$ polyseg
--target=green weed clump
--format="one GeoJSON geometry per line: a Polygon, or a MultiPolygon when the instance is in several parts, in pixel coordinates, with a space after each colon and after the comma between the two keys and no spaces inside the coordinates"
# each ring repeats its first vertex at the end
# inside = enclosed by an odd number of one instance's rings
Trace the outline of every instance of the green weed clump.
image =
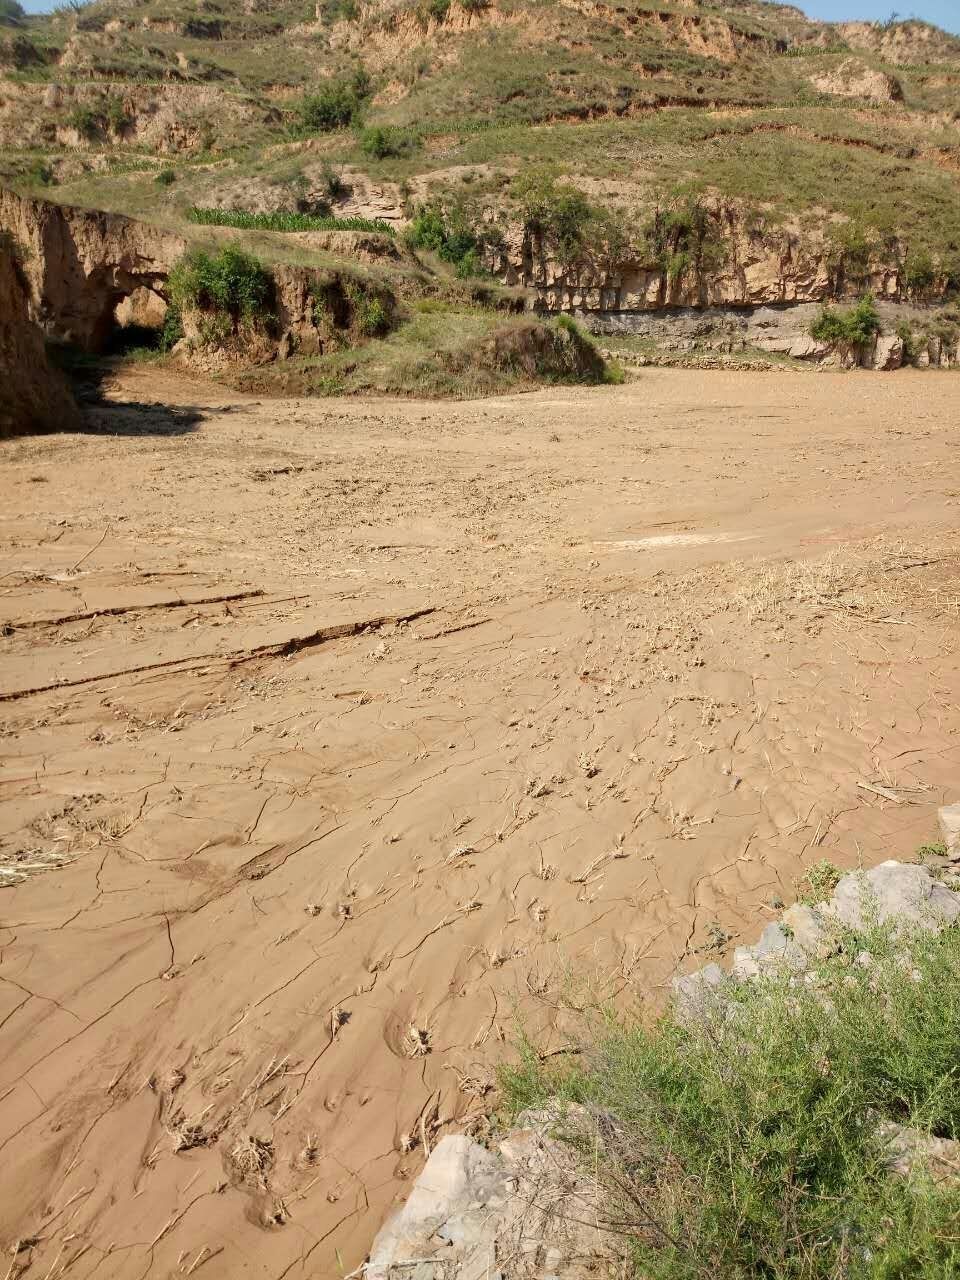
{"type": "Polygon", "coordinates": [[[378,160],[403,157],[412,154],[420,145],[419,135],[412,130],[401,126],[385,125],[376,125],[364,129],[360,136],[360,149],[366,155],[378,160]]]}
{"type": "Polygon", "coordinates": [[[799,901],[810,906],[817,905],[829,899],[844,873],[834,864],[828,860],[823,859],[809,867],[802,877],[797,881],[796,886],[799,901]]]}
{"type": "Polygon", "coordinates": [[[525,1042],[519,1063],[500,1072],[504,1097],[510,1114],[554,1100],[581,1106],[558,1110],[557,1136],[571,1143],[587,1175],[599,1180],[599,1226],[608,1226],[628,1253],[628,1275],[649,1280],[941,1280],[960,1274],[960,1184],[917,1167],[906,1178],[892,1176],[881,1129],[885,1123],[908,1125],[924,1135],[960,1138],[960,929],[905,937],[878,928],[844,939],[840,953],[813,972],[811,984],[782,976],[741,983],[729,978],[722,1000],[691,1021],[670,1011],[650,1024],[604,1015],[578,1058],[552,1068],[525,1042]],[[867,950],[869,965],[856,958],[867,950]]]}
{"type": "Polygon", "coordinates": [[[178,311],[197,310],[229,322],[233,326],[267,321],[273,315],[273,279],[257,258],[233,246],[226,246],[214,254],[198,248],[190,251],[172,268],[168,282],[171,301],[178,311]]]}
{"type": "Polygon", "coordinates": [[[880,331],[881,323],[872,295],[867,294],[852,309],[823,308],[811,325],[810,332],[813,339],[830,344],[850,346],[861,346],[867,343],[880,331]]]}
{"type": "Polygon", "coordinates": [[[372,232],[395,235],[394,227],[380,219],[366,219],[361,217],[339,218],[331,216],[289,212],[252,213],[240,210],[194,207],[188,211],[187,218],[198,225],[215,226],[225,226],[247,230],[262,230],[284,232],[323,231],[357,231],[372,232]]]}

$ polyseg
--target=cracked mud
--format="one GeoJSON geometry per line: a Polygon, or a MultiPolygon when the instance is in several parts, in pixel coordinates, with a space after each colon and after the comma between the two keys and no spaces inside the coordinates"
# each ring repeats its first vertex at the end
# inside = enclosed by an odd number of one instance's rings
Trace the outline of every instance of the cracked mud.
{"type": "Polygon", "coordinates": [[[809,864],[827,856],[843,868],[909,855],[933,834],[933,810],[960,789],[958,381],[949,374],[815,377],[654,371],[624,389],[554,391],[474,404],[257,401],[147,370],[122,374],[87,433],[5,443],[0,588],[0,1231],[13,1278],[328,1277],[352,1271],[441,1133],[483,1131],[496,1069],[525,1023],[550,1053],[566,1047],[565,1001],[659,999],[673,973],[757,935],[809,864]],[[176,428],[180,408],[201,414],[195,432],[176,428]]]}

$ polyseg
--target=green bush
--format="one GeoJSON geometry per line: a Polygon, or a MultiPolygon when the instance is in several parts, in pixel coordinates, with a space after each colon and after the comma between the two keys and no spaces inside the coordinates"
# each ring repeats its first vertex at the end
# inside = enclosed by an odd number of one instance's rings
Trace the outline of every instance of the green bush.
{"type": "Polygon", "coordinates": [[[55,184],[55,177],[53,169],[42,159],[38,158],[31,161],[19,176],[27,185],[43,187],[55,184]]]}
{"type": "Polygon", "coordinates": [[[390,330],[390,320],[387,310],[381,299],[355,293],[351,300],[353,304],[356,327],[360,334],[366,337],[381,337],[390,330]]]}
{"type": "Polygon", "coordinates": [[[168,353],[184,336],[182,317],[179,307],[172,302],[168,307],[160,335],[159,344],[159,350],[163,353],[168,353]]]}
{"type": "Polygon", "coordinates": [[[420,11],[424,20],[432,19],[441,25],[445,20],[449,11],[451,0],[424,0],[421,6],[420,11]]]}
{"type": "Polygon", "coordinates": [[[727,252],[718,221],[696,196],[690,196],[665,209],[659,209],[643,229],[646,256],[664,272],[671,283],[678,282],[692,269],[700,275],[715,273],[722,266],[727,252]]]}
{"type": "Polygon", "coordinates": [[[903,266],[903,283],[912,294],[921,295],[935,282],[937,273],[935,263],[929,251],[923,248],[911,250],[906,256],[903,266]]]}
{"type": "Polygon", "coordinates": [[[512,185],[512,193],[518,201],[526,230],[540,235],[553,242],[563,260],[569,261],[577,257],[585,247],[586,230],[594,216],[594,209],[584,194],[570,184],[558,182],[552,170],[545,168],[534,168],[517,178],[512,185]]]}
{"type": "Polygon", "coordinates": [[[155,177],[155,182],[161,186],[169,186],[176,182],[176,172],[171,168],[166,168],[159,171],[155,177]]]}
{"type": "Polygon", "coordinates": [[[960,1275],[960,1184],[915,1172],[905,1180],[890,1176],[878,1127],[885,1120],[911,1126],[926,1135],[960,1138],[960,931],[955,927],[936,937],[926,934],[904,939],[878,929],[842,938],[840,955],[818,965],[814,986],[783,976],[725,986],[730,1003],[709,1007],[701,1019],[682,1021],[670,1011],[650,1026],[608,1015],[584,1038],[582,1056],[552,1069],[525,1043],[519,1064],[500,1073],[506,1104],[512,1113],[556,1099],[582,1104],[558,1120],[558,1136],[570,1142],[588,1177],[599,1182],[599,1226],[609,1224],[630,1252],[629,1275],[655,1280],[939,1280],[960,1275]],[[855,959],[865,949],[871,958],[867,967],[855,959]]]}
{"type": "Polygon", "coordinates": [[[118,134],[130,125],[131,121],[125,109],[123,99],[116,97],[111,97],[106,102],[104,116],[111,131],[118,134]]]}
{"type": "Polygon", "coordinates": [[[323,11],[324,20],[331,23],[339,21],[353,21],[357,18],[359,10],[356,0],[328,0],[323,11]]]}
{"type": "Polygon", "coordinates": [[[25,18],[26,14],[22,6],[15,0],[0,0],[0,23],[8,23],[12,25],[16,25],[25,18]]]}
{"type": "Polygon", "coordinates": [[[834,345],[861,346],[870,341],[880,330],[880,318],[872,296],[867,294],[854,307],[846,310],[825,307],[813,322],[810,329],[811,336],[816,340],[834,345]]]}
{"type": "Polygon", "coordinates": [[[418,135],[402,126],[379,125],[369,127],[363,130],[360,136],[360,148],[363,153],[376,159],[407,156],[417,149],[420,141],[418,135]]]}
{"type": "Polygon", "coordinates": [[[233,326],[265,321],[273,314],[273,281],[270,275],[257,258],[233,246],[226,246],[214,254],[197,248],[188,252],[172,269],[168,283],[172,303],[181,311],[191,309],[206,313],[216,321],[228,319],[233,326]]]}
{"type": "Polygon", "coordinates": [[[441,259],[455,266],[459,278],[474,278],[485,274],[482,258],[483,248],[493,239],[485,228],[475,228],[465,206],[456,203],[447,211],[438,201],[417,209],[407,231],[407,242],[413,248],[421,248],[436,252],[441,259]]]}
{"type": "Polygon", "coordinates": [[[306,96],[299,105],[298,110],[300,131],[306,133],[326,132],[347,127],[358,119],[371,92],[370,79],[361,68],[351,76],[334,80],[323,86],[317,93],[306,96]]]}
{"type": "Polygon", "coordinates": [[[67,117],[67,124],[78,131],[81,137],[90,140],[98,135],[102,126],[102,117],[90,107],[78,104],[69,113],[67,117]]]}
{"type": "Polygon", "coordinates": [[[853,218],[846,223],[828,228],[828,236],[831,246],[828,256],[828,264],[835,273],[841,270],[845,276],[854,280],[862,280],[867,276],[871,260],[878,247],[878,229],[857,218],[853,218]]]}

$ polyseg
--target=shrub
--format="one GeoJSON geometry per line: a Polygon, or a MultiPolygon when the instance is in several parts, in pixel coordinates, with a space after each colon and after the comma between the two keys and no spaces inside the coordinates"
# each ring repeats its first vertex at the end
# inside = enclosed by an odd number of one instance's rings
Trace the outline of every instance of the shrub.
{"type": "Polygon", "coordinates": [[[323,86],[317,93],[306,96],[300,103],[298,110],[301,131],[308,133],[327,132],[349,126],[358,118],[371,92],[370,80],[365,71],[360,69],[349,77],[336,79],[323,86]]]}
{"type": "Polygon", "coordinates": [[[653,218],[643,229],[646,253],[672,283],[680,281],[692,268],[700,275],[712,273],[719,269],[725,260],[726,252],[719,225],[699,199],[691,196],[665,209],[658,209],[653,218]]]}
{"type": "Polygon", "coordinates": [[[419,137],[411,131],[399,126],[379,125],[364,129],[360,137],[360,147],[364,154],[379,159],[409,155],[419,146],[419,137]]]}
{"type": "Polygon", "coordinates": [[[854,218],[839,226],[834,226],[829,229],[828,234],[831,246],[828,256],[828,264],[834,272],[842,271],[844,275],[854,280],[864,279],[869,271],[870,260],[877,247],[877,234],[876,229],[867,225],[860,219],[854,218]]]}
{"type": "Polygon", "coordinates": [[[192,309],[205,312],[218,319],[228,319],[235,325],[265,320],[272,314],[273,279],[257,258],[233,246],[226,246],[214,254],[200,249],[190,250],[171,270],[168,285],[172,302],[179,310],[192,309]]]}
{"type": "Polygon", "coordinates": [[[360,334],[366,337],[376,337],[383,336],[389,330],[390,324],[389,316],[382,300],[376,297],[370,297],[355,292],[351,299],[353,303],[356,327],[360,334]]]}
{"type": "Polygon", "coordinates": [[[562,259],[568,261],[577,257],[584,248],[585,232],[594,215],[594,209],[583,193],[571,185],[558,182],[550,169],[534,168],[515,180],[512,186],[514,196],[518,200],[526,231],[541,235],[554,243],[562,259]]]}
{"type": "Polygon", "coordinates": [[[24,19],[26,15],[22,6],[15,0],[0,0],[0,23],[8,23],[12,25],[16,25],[24,19]]]}
{"type": "Polygon", "coordinates": [[[130,125],[131,121],[125,109],[123,99],[116,97],[112,97],[107,100],[104,115],[109,128],[116,134],[120,133],[130,125]]]}
{"type": "Polygon", "coordinates": [[[155,182],[161,186],[171,186],[176,180],[176,172],[171,168],[166,168],[159,171],[155,177],[155,182]]]}
{"type": "Polygon", "coordinates": [[[164,353],[168,353],[184,336],[182,317],[179,307],[172,302],[168,307],[160,335],[159,344],[159,350],[164,353]]]}
{"type": "Polygon", "coordinates": [[[853,308],[846,310],[825,307],[813,322],[810,329],[811,336],[819,341],[836,345],[861,346],[870,341],[880,330],[880,319],[872,295],[867,294],[853,308]]]}
{"type": "Polygon", "coordinates": [[[341,176],[328,162],[324,162],[321,173],[321,185],[328,199],[334,200],[344,195],[348,189],[341,176]]]}
{"type": "Polygon", "coordinates": [[[32,186],[44,187],[55,184],[55,176],[51,167],[43,159],[33,159],[23,171],[21,176],[23,181],[32,186]]]}
{"type": "Polygon", "coordinates": [[[907,289],[913,294],[921,295],[934,283],[937,274],[935,264],[931,255],[928,250],[922,248],[911,250],[906,256],[903,266],[903,281],[907,289]]]}
{"type": "Polygon", "coordinates": [[[332,23],[339,21],[353,21],[357,18],[359,10],[356,0],[328,0],[323,11],[324,20],[332,23]]]}
{"type": "Polygon", "coordinates": [[[911,325],[906,320],[899,320],[896,327],[896,333],[902,342],[903,350],[903,364],[912,364],[919,352],[918,344],[911,325]]]}
{"type": "Polygon", "coordinates": [[[493,236],[485,229],[475,229],[464,205],[456,204],[447,212],[438,201],[418,209],[407,230],[407,242],[414,248],[423,248],[436,252],[441,259],[454,265],[459,278],[470,278],[485,274],[481,255],[485,245],[492,242],[493,236]]]}
{"type": "Polygon", "coordinates": [[[90,140],[96,137],[101,129],[102,121],[98,113],[88,106],[78,105],[69,112],[67,119],[68,125],[77,130],[81,137],[90,140]]]}
{"type": "Polygon", "coordinates": [[[424,0],[420,10],[423,20],[432,19],[441,25],[445,20],[449,11],[451,0],[424,0]]]}
{"type": "Polygon", "coordinates": [[[486,9],[489,4],[489,0],[461,0],[461,6],[467,13],[472,14],[478,13],[486,9]]]}
{"type": "Polygon", "coordinates": [[[599,1226],[608,1223],[629,1251],[630,1274],[657,1280],[908,1280],[940,1280],[960,1274],[960,1185],[919,1173],[896,1179],[887,1170],[879,1125],[891,1121],[944,1137],[960,1137],[960,1096],[956,1048],[960,1040],[960,930],[954,927],[937,936],[898,937],[880,930],[842,938],[840,955],[817,966],[815,987],[785,976],[726,985],[727,1004],[688,1022],[668,1013],[650,1026],[609,1017],[592,1030],[582,1058],[552,1069],[524,1044],[519,1065],[500,1072],[506,1102],[512,1113],[554,1098],[584,1105],[557,1120],[557,1131],[599,1189],[599,1226]],[[864,948],[872,958],[868,969],[854,962],[864,948]]]}

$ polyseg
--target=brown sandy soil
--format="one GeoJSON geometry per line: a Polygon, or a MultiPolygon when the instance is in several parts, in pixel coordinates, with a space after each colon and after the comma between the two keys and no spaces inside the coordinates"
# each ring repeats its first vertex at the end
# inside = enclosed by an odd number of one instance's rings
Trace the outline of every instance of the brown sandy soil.
{"type": "Polygon", "coordinates": [[[122,374],[88,431],[3,445],[0,678],[0,1244],[19,1247],[8,1276],[47,1277],[332,1277],[352,1270],[441,1131],[482,1131],[495,1063],[509,1053],[521,1020],[553,1050],[568,1043],[560,997],[573,981],[617,998],[660,997],[672,974],[755,936],[806,866],[827,856],[845,868],[909,855],[934,833],[934,806],[960,794],[960,532],[960,379],[949,374],[791,376],[653,371],[623,389],[563,390],[472,404],[258,401],[151,370],[122,374]]]}

